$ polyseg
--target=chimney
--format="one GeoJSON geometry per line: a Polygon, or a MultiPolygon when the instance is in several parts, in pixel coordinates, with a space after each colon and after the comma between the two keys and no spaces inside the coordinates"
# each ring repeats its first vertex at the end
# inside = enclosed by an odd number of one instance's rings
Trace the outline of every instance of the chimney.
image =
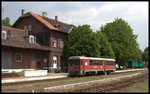
{"type": "Polygon", "coordinates": [[[25,9],[22,9],[22,15],[26,14],[25,13],[25,9]]]}
{"type": "Polygon", "coordinates": [[[42,12],[42,16],[45,17],[47,17],[47,13],[46,12],[42,12]]]}
{"type": "Polygon", "coordinates": [[[55,16],[55,21],[58,21],[58,16],[55,16]]]}

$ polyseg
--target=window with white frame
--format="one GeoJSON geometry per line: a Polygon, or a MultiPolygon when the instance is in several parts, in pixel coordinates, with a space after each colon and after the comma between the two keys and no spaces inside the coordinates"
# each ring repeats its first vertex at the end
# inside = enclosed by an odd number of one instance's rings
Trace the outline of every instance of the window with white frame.
{"type": "Polygon", "coordinates": [[[64,47],[64,43],[63,39],[60,39],[60,48],[63,48],[64,47]]]}
{"type": "Polygon", "coordinates": [[[32,35],[30,35],[29,38],[29,43],[36,43],[36,37],[32,35]]]}
{"type": "Polygon", "coordinates": [[[7,32],[3,30],[1,36],[2,39],[5,40],[7,39],[7,32]]]}
{"type": "Polygon", "coordinates": [[[55,35],[53,38],[53,47],[57,47],[57,39],[55,35]]]}
{"type": "Polygon", "coordinates": [[[22,62],[22,53],[16,53],[16,62],[22,62]]]}
{"type": "Polygon", "coordinates": [[[44,58],[44,67],[47,67],[47,58],[44,58]]]}

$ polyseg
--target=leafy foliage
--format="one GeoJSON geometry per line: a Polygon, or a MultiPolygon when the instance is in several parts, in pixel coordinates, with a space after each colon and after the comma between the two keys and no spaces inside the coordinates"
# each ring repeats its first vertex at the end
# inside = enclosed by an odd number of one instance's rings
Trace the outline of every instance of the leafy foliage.
{"type": "Polygon", "coordinates": [[[118,19],[114,19],[116,20],[110,23],[108,23],[104,26],[100,26],[102,27],[100,28],[103,33],[107,36],[108,40],[110,43],[112,47],[115,54],[116,60],[117,63],[121,65],[127,65],[127,62],[130,61],[134,61],[138,60],[139,56],[138,53],[139,47],[137,41],[136,42],[137,35],[134,35],[133,32],[132,28],[130,26],[127,22],[120,18],[121,19],[116,18],[118,19]]]}
{"type": "Polygon", "coordinates": [[[67,42],[64,48],[64,55],[67,59],[70,56],[80,56],[95,57],[99,57],[100,55],[100,53],[99,48],[100,50],[99,40],[96,36],[96,33],[92,32],[92,30],[89,25],[84,25],[80,26],[79,24],[79,26],[74,28],[70,34],[68,36],[67,42]]]}
{"type": "Polygon", "coordinates": [[[150,47],[146,47],[144,50],[143,54],[142,55],[142,60],[146,62],[148,61],[149,48],[150,47]]]}
{"type": "Polygon", "coordinates": [[[110,43],[109,42],[105,34],[100,31],[97,31],[97,35],[98,37],[96,38],[99,38],[99,44],[101,45],[100,50],[100,57],[107,58],[115,58],[113,50],[110,43]]]}
{"type": "Polygon", "coordinates": [[[7,17],[6,18],[2,20],[2,25],[5,26],[11,27],[10,20],[10,19],[11,18],[7,17]]]}

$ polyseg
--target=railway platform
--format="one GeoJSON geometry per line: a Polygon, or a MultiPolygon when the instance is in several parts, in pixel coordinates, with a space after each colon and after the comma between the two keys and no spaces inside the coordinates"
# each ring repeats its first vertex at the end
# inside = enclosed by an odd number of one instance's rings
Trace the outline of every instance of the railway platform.
{"type": "Polygon", "coordinates": [[[8,83],[21,82],[32,81],[41,80],[54,79],[64,78],[68,77],[68,73],[48,73],[48,75],[43,76],[39,76],[25,77],[17,77],[3,78],[1,80],[2,85],[4,83],[8,83]]]}
{"type": "Polygon", "coordinates": [[[118,70],[114,71],[117,73],[122,72],[134,71],[143,70],[146,68],[142,68],[138,69],[132,69],[122,70],[118,70]]]}

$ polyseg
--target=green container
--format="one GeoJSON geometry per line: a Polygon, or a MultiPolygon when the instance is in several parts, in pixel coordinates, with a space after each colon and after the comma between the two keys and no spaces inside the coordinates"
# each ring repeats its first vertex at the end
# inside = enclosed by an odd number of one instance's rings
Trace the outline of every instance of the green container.
{"type": "Polygon", "coordinates": [[[139,62],[139,67],[142,68],[143,66],[142,62],[139,62]]]}
{"type": "Polygon", "coordinates": [[[139,67],[139,63],[135,61],[128,61],[128,67],[132,68],[136,68],[139,67]]]}

